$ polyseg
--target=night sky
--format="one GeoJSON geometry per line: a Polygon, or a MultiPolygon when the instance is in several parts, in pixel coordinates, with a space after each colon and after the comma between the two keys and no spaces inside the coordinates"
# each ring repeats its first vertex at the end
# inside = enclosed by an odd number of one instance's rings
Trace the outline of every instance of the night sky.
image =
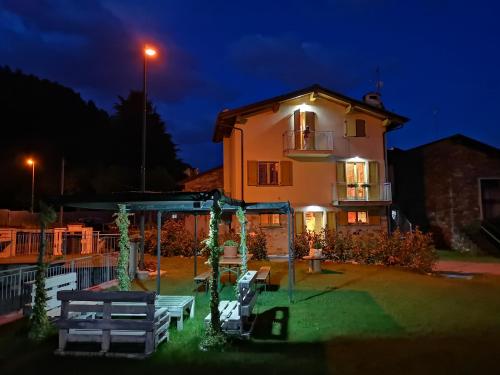
{"type": "Polygon", "coordinates": [[[412,119],[404,128],[389,135],[389,146],[408,148],[459,132],[498,147],[500,143],[500,122],[496,113],[500,96],[500,47],[499,2],[493,1],[388,0],[244,1],[74,0],[0,0],[0,64],[58,82],[74,89],[86,100],[91,99],[110,113],[118,95],[126,96],[130,89],[140,89],[142,85],[142,45],[149,42],[159,48],[160,57],[149,64],[149,94],[178,145],[185,161],[203,170],[222,164],[221,145],[211,143],[214,122],[218,112],[225,108],[232,108],[317,83],[330,89],[358,98],[375,87],[376,68],[380,67],[383,100],[386,108],[412,119]]]}

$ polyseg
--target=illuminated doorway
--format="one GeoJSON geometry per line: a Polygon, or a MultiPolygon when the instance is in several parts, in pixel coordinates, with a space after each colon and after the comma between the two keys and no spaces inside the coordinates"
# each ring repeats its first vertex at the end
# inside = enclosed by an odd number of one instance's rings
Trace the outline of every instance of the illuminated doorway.
{"type": "Polygon", "coordinates": [[[324,223],[323,212],[310,212],[310,211],[304,213],[305,225],[307,231],[311,231],[316,233],[320,233],[322,228],[324,227],[324,223]]]}

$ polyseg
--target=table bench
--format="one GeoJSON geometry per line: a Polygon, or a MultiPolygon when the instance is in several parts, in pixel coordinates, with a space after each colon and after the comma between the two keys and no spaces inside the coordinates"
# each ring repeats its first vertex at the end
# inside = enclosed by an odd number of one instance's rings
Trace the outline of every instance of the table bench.
{"type": "Polygon", "coordinates": [[[177,318],[177,330],[183,330],[184,311],[189,310],[190,318],[194,318],[195,308],[195,301],[193,296],[173,296],[159,295],[156,299],[155,305],[159,308],[165,308],[169,311],[170,317],[177,318]]]}
{"type": "Polygon", "coordinates": [[[59,330],[59,346],[54,354],[61,355],[92,356],[101,356],[135,358],[143,358],[152,354],[158,345],[169,337],[168,332],[170,317],[167,308],[155,308],[156,292],[107,291],[103,292],[81,291],[59,291],[57,297],[61,302],[61,318],[55,322],[59,330]],[[67,343],[100,343],[100,350],[68,350],[67,343]],[[118,352],[110,350],[114,343],[128,344],[130,350],[123,352],[118,352]],[[86,319],[71,317],[70,313],[91,313],[86,319]],[[144,350],[137,350],[137,344],[144,344],[144,350]]]}
{"type": "MultiPolygon", "coordinates": [[[[61,311],[61,302],[57,298],[57,294],[59,291],[70,290],[75,290],[77,287],[77,276],[76,271],[64,274],[48,277],[45,280],[45,288],[47,296],[46,310],[49,317],[52,318],[59,316],[61,311]]],[[[31,288],[31,301],[23,307],[23,315],[30,315],[34,306],[36,293],[36,285],[34,281],[31,281],[25,284],[27,288],[31,288]]]]}
{"type": "Polygon", "coordinates": [[[200,285],[203,284],[205,287],[205,292],[208,293],[209,284],[209,280],[211,275],[211,271],[209,270],[197,275],[194,277],[195,287],[196,291],[198,291],[200,285]]]}
{"type": "Polygon", "coordinates": [[[264,289],[267,290],[267,284],[271,284],[271,267],[269,266],[263,266],[258,270],[255,281],[258,284],[262,284],[264,285],[264,289]]]}
{"type": "Polygon", "coordinates": [[[321,261],[325,260],[327,258],[323,256],[317,256],[309,255],[303,257],[304,260],[308,260],[309,264],[308,272],[311,273],[321,273],[321,261]]]}

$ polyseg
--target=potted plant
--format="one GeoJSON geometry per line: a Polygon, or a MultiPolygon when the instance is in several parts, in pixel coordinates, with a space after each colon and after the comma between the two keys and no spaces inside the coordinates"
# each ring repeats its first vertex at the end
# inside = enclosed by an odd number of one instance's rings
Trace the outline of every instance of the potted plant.
{"type": "Polygon", "coordinates": [[[319,257],[323,256],[322,255],[322,246],[323,248],[321,241],[318,239],[316,239],[313,243],[311,248],[310,249],[310,256],[319,257]]]}
{"type": "Polygon", "coordinates": [[[238,243],[233,240],[228,240],[223,243],[224,252],[224,257],[237,257],[238,243]]]}

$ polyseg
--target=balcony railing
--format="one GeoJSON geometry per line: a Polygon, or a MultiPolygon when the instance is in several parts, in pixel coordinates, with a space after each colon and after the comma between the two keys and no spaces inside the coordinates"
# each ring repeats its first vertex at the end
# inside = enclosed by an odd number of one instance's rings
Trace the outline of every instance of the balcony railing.
{"type": "Polygon", "coordinates": [[[390,203],[392,200],[391,184],[387,182],[387,183],[374,184],[362,183],[353,184],[345,183],[338,183],[333,185],[333,201],[334,205],[347,205],[355,203],[370,202],[377,202],[390,203]]]}
{"type": "Polygon", "coordinates": [[[297,156],[324,157],[333,154],[333,131],[288,131],[283,134],[283,150],[285,155],[290,157],[297,156]]]}

